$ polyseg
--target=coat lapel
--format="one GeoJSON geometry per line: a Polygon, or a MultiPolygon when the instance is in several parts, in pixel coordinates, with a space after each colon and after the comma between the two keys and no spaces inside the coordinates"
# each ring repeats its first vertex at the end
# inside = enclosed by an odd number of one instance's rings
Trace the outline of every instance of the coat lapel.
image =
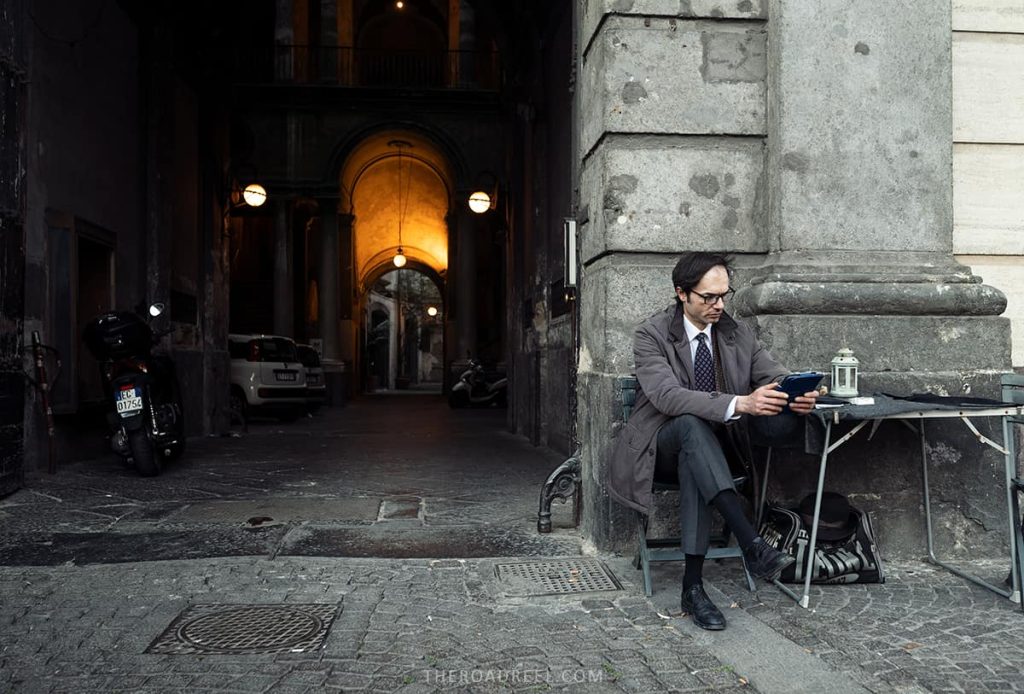
{"type": "Polygon", "coordinates": [[[722,368],[727,392],[734,393],[747,392],[742,384],[736,382],[736,377],[739,367],[738,349],[736,342],[736,322],[727,314],[723,314],[717,325],[713,328],[716,348],[720,351],[722,368]]]}
{"type": "Polygon", "coordinates": [[[692,356],[683,322],[683,314],[682,305],[677,302],[674,315],[670,324],[669,337],[676,352],[677,358],[682,365],[686,380],[682,385],[691,389],[694,380],[692,356]]]}

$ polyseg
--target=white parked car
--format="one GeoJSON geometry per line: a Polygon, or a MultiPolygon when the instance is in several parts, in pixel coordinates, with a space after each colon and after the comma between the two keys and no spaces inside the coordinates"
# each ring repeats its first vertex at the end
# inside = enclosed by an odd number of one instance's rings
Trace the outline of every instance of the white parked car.
{"type": "Polygon", "coordinates": [[[231,334],[229,338],[231,389],[231,408],[234,416],[244,419],[254,411],[274,414],[285,420],[297,418],[306,408],[306,370],[299,358],[295,342],[288,337],[256,334],[251,335],[231,334]]]}
{"type": "Polygon", "coordinates": [[[305,368],[306,372],[306,404],[308,411],[315,412],[325,403],[327,390],[323,371],[318,353],[312,346],[298,343],[297,348],[298,358],[305,368]]]}

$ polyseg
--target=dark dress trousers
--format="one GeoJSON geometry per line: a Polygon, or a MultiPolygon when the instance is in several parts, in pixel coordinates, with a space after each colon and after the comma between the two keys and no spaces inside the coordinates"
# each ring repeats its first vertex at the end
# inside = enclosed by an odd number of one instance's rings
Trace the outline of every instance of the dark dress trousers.
{"type": "MultiPolygon", "coordinates": [[[[780,379],[789,372],[759,343],[751,329],[725,313],[712,329],[718,389],[712,392],[693,390],[693,362],[683,323],[682,305],[677,303],[643,321],[634,335],[634,361],[639,388],[632,414],[619,433],[609,465],[608,488],[610,496],[618,502],[646,514],[650,511],[656,463],[660,457],[663,468],[678,460],[683,551],[689,554],[705,554],[709,531],[708,502],[722,489],[732,488],[732,477],[723,449],[724,440],[736,438],[748,417],[722,423],[733,396],[750,394],[754,388],[780,379]]],[[[758,418],[783,422],[780,417],[758,418]]]]}

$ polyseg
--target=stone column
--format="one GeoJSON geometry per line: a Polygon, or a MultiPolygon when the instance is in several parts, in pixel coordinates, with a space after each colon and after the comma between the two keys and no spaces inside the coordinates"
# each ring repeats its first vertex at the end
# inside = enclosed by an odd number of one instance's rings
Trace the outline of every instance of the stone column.
{"type": "Polygon", "coordinates": [[[342,376],[341,390],[337,395],[338,404],[345,402],[354,392],[354,372],[359,334],[359,322],[361,315],[359,307],[355,306],[356,290],[355,285],[354,228],[355,218],[353,214],[338,214],[339,272],[339,304],[338,308],[339,322],[339,357],[343,369],[342,376]]]}
{"type": "Polygon", "coordinates": [[[476,83],[475,64],[475,56],[473,52],[476,50],[475,21],[475,9],[465,0],[460,0],[459,15],[459,40],[458,47],[459,51],[458,84],[468,85],[476,83]]]}
{"type": "Polygon", "coordinates": [[[338,66],[338,37],[337,0],[321,0],[320,9],[321,21],[319,67],[319,81],[336,81],[338,66]]]}
{"type": "Polygon", "coordinates": [[[328,388],[329,405],[337,405],[342,385],[342,365],[340,351],[339,324],[339,238],[337,200],[331,199],[320,199],[321,219],[320,229],[321,243],[319,297],[318,313],[321,338],[323,342],[323,365],[326,384],[328,388]]]}
{"type": "Polygon", "coordinates": [[[447,62],[447,85],[452,86],[457,86],[459,82],[459,67],[457,57],[461,39],[460,29],[461,21],[460,9],[462,4],[461,0],[448,0],[448,44],[449,58],[447,62]]]}
{"type": "MultiPolygon", "coordinates": [[[[773,353],[791,368],[825,370],[837,349],[849,346],[861,361],[861,392],[973,394],[998,398],[997,373],[1010,370],[1009,320],[1000,317],[1006,298],[952,258],[951,14],[948,1],[910,0],[897,6],[882,0],[804,2],[797,0],[769,1],[768,220],[768,254],[762,266],[754,268],[737,297],[735,309],[753,317],[773,353]]],[[[923,537],[918,476],[919,444],[896,428],[883,429],[871,444],[856,439],[839,451],[828,485],[837,491],[872,494],[862,505],[873,510],[888,553],[897,555],[919,551],[923,537]]],[[[931,427],[931,444],[951,457],[950,464],[934,472],[933,489],[939,504],[939,541],[970,536],[967,545],[980,552],[1001,544],[1000,489],[991,481],[999,456],[981,451],[965,427],[931,427]]],[[[782,478],[783,487],[793,489],[795,480],[782,478]]]]}
{"type": "Polygon", "coordinates": [[[455,214],[456,232],[458,239],[456,261],[456,275],[454,287],[457,328],[456,329],[456,361],[464,361],[468,351],[476,357],[478,351],[476,317],[477,308],[476,301],[478,290],[476,256],[476,220],[465,204],[461,204],[459,211],[455,214]]]}
{"type": "Polygon", "coordinates": [[[294,76],[294,57],[291,47],[294,43],[293,16],[293,0],[275,0],[274,56],[273,54],[275,75],[276,81],[291,81],[294,76]]]}
{"type": "MultiPolygon", "coordinates": [[[[740,299],[748,313],[943,316],[995,316],[1002,312],[1006,301],[998,291],[984,285],[952,257],[951,99],[950,12],[946,4],[919,0],[897,11],[881,0],[853,5],[837,0],[811,5],[791,0],[771,0],[769,29],[771,52],[768,131],[769,258],[765,269],[740,299]]],[[[973,339],[1004,333],[1001,320],[984,319],[973,339]]],[[[920,368],[904,359],[903,364],[878,364],[876,370],[920,368]]]]}
{"type": "Polygon", "coordinates": [[[277,335],[294,336],[293,253],[291,223],[291,206],[289,200],[280,200],[276,202],[275,219],[274,310],[274,330],[277,335]]]}
{"type": "Polygon", "coordinates": [[[339,62],[338,73],[339,83],[347,85],[354,84],[353,70],[354,60],[354,19],[353,0],[338,0],[337,21],[337,42],[339,46],[339,62]]]}

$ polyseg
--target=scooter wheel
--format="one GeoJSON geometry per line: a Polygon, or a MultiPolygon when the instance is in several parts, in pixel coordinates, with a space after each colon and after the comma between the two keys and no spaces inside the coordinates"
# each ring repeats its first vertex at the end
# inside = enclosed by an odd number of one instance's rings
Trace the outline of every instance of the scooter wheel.
{"type": "Polygon", "coordinates": [[[151,477],[159,475],[161,470],[161,464],[160,455],[155,449],[152,442],[142,429],[128,433],[128,442],[136,468],[143,477],[151,477]]]}

